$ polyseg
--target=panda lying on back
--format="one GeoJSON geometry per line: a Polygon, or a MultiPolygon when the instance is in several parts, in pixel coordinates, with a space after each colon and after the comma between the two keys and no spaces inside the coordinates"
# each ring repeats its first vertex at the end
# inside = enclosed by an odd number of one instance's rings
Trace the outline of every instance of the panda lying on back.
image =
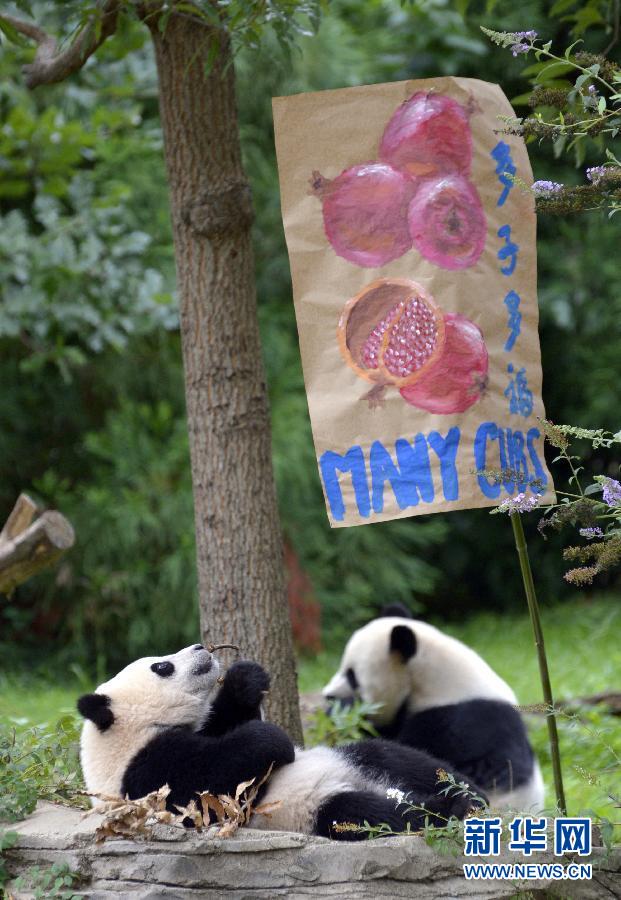
{"type": "Polygon", "coordinates": [[[485,790],[492,808],[537,812],[543,807],[543,783],[539,767],[529,742],[513,691],[475,651],[427,623],[413,619],[404,607],[396,605],[386,608],[381,615],[354,633],[346,645],[339,669],[322,691],[328,702],[359,699],[381,706],[371,720],[381,736],[444,758],[485,790]]]}
{"type": "MultiPolygon", "coordinates": [[[[266,802],[282,800],[282,804],[267,821],[263,816],[251,823],[255,827],[311,833],[347,840],[365,839],[366,833],[333,830],[334,822],[389,824],[394,830],[417,829],[423,826],[425,814],[419,811],[403,812],[385,793],[390,787],[408,793],[412,803],[425,805],[431,823],[442,823],[451,816],[464,817],[473,804],[467,795],[456,791],[444,794],[436,772],[448,765],[428,754],[384,740],[333,748],[295,749],[286,733],[275,725],[261,720],[260,706],[270,678],[258,664],[242,660],[231,666],[212,701],[219,670],[218,661],[199,643],[169,656],[144,658],[134,662],[91,694],[80,697],[77,708],[85,718],[81,741],[81,761],[88,792],[136,799],[168,783],[170,789],[168,807],[185,806],[199,791],[233,794],[238,784],[253,778],[260,779],[273,763],[275,769],[260,798],[266,802]]],[[[458,771],[452,771],[458,783],[466,780],[458,771]]]]}

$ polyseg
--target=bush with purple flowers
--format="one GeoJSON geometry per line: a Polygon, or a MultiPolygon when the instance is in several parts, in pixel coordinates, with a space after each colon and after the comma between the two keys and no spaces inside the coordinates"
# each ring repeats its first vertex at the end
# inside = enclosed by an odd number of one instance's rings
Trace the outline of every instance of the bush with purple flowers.
{"type": "MultiPolygon", "coordinates": [[[[548,528],[559,531],[568,526],[576,530],[579,535],[587,540],[587,544],[567,547],[563,554],[567,561],[584,563],[570,569],[564,576],[567,581],[580,586],[591,583],[597,574],[621,564],[621,481],[611,475],[595,475],[587,486],[583,486],[584,476],[579,457],[571,452],[571,440],[586,439],[595,447],[611,448],[621,444],[621,431],[614,434],[601,429],[593,430],[541,421],[546,441],[559,451],[554,462],[563,462],[569,467],[571,492],[557,491],[560,502],[540,507],[540,495],[521,493],[504,501],[492,512],[521,513],[538,508],[544,513],[537,526],[544,537],[548,528]]],[[[621,469],[619,462],[612,462],[608,471],[619,473],[621,469]]],[[[505,470],[499,476],[506,481],[508,474],[505,470]]],[[[519,480],[519,473],[515,473],[515,480],[519,480]]]]}
{"type": "Polygon", "coordinates": [[[564,186],[551,181],[537,181],[532,186],[538,210],[559,214],[606,207],[612,215],[621,209],[621,159],[610,147],[621,131],[621,68],[618,63],[601,54],[592,54],[576,48],[580,41],[575,42],[561,55],[552,52],[552,41],[543,43],[536,31],[500,32],[484,28],[483,32],[496,44],[511,51],[514,57],[533,53],[539,65],[529,67],[533,88],[529,96],[532,113],[524,118],[505,118],[505,133],[553,141],[556,156],[571,150],[575,155],[577,165],[582,167],[588,147],[591,152],[595,146],[604,157],[602,164],[585,168],[586,183],[575,186],[564,186]]]}

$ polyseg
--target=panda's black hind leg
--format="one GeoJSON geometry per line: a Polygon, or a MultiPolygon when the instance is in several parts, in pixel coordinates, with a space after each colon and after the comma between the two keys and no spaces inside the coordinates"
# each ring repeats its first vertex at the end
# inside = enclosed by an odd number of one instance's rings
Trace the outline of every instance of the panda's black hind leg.
{"type": "Polygon", "coordinates": [[[448,805],[437,802],[439,798],[430,798],[429,803],[425,803],[425,809],[416,808],[411,810],[406,803],[397,804],[396,800],[387,798],[370,791],[348,791],[334,795],[319,808],[314,833],[337,840],[352,841],[368,839],[369,835],[366,825],[373,826],[387,825],[386,834],[406,832],[409,826],[411,831],[417,831],[423,828],[426,819],[433,825],[441,826],[445,824],[450,815],[463,815],[466,810],[451,810],[448,805]]]}
{"type": "Polygon", "coordinates": [[[365,822],[372,826],[387,824],[395,831],[401,832],[406,829],[406,821],[395,808],[395,802],[369,791],[349,791],[334,795],[319,808],[314,832],[318,835],[344,841],[366,840],[369,836],[367,830],[357,830],[365,827],[365,822]]]}

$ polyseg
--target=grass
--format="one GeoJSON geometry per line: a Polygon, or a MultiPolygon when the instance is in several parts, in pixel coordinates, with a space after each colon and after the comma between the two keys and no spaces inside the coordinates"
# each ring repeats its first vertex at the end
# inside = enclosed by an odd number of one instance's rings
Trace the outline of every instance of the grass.
{"type": "MultiPolygon", "coordinates": [[[[619,689],[621,670],[621,604],[618,597],[607,596],[592,600],[579,599],[542,612],[542,618],[554,692],[557,699],[573,698],[607,690],[619,689]]],[[[559,723],[565,785],[570,814],[589,809],[616,822],[621,821],[621,810],[614,809],[608,793],[619,792],[619,756],[621,745],[621,719],[584,706],[579,716],[561,716],[559,723]]],[[[462,624],[449,626],[445,629],[477,650],[514,689],[521,704],[539,703],[541,698],[537,663],[529,619],[525,610],[520,616],[497,615],[492,612],[476,615],[462,624]]],[[[0,720],[21,726],[45,723],[52,724],[61,716],[74,711],[77,695],[92,688],[80,671],[60,682],[52,675],[20,673],[0,676],[0,720]]],[[[337,667],[341,648],[334,648],[298,662],[301,691],[317,691],[327,682],[337,667]]],[[[528,720],[532,739],[543,768],[549,807],[553,806],[552,783],[547,744],[547,731],[543,716],[531,715],[528,720]]]]}
{"type": "Polygon", "coordinates": [[[10,676],[0,675],[0,720],[11,720],[14,724],[25,725],[53,724],[58,718],[75,711],[77,698],[81,691],[81,685],[77,682],[60,685],[50,684],[46,678],[40,675],[30,676],[10,676]]]}

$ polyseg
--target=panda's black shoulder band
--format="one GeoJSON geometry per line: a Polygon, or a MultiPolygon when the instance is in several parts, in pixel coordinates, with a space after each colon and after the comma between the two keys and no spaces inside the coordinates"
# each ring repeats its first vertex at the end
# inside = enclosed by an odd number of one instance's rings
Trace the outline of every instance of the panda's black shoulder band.
{"type": "Polygon", "coordinates": [[[82,695],[78,700],[77,705],[78,710],[83,717],[90,720],[97,726],[100,731],[105,731],[114,723],[114,715],[110,708],[111,698],[107,695],[95,693],[82,695]]]}

